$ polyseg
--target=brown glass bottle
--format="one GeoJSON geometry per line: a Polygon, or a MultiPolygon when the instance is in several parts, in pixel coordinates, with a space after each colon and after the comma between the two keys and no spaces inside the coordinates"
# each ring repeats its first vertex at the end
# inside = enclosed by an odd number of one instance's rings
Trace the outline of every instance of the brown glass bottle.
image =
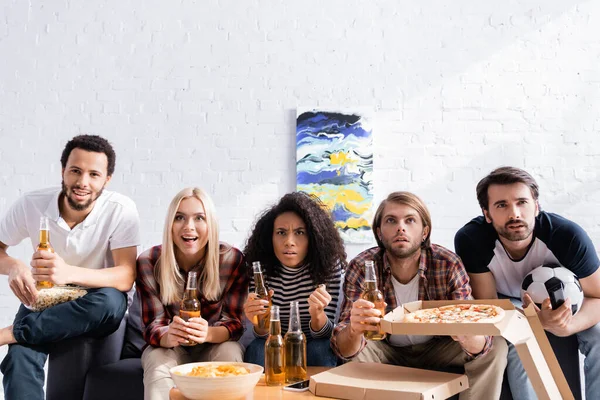
{"type": "MultiPolygon", "coordinates": [[[[40,222],[39,243],[35,251],[43,250],[48,251],[54,253],[54,250],[50,243],[50,236],[48,218],[46,217],[40,217],[40,222]]],[[[36,289],[38,290],[50,288],[54,286],[52,282],[46,281],[37,281],[36,284],[36,289]]]]}
{"type": "Polygon", "coordinates": [[[281,334],[280,311],[278,306],[272,306],[270,321],[269,335],[265,344],[265,383],[269,386],[277,386],[285,384],[285,347],[283,338],[281,334]]]}
{"type": "Polygon", "coordinates": [[[285,355],[285,371],[286,383],[293,383],[306,380],[307,376],[306,338],[301,328],[300,321],[299,309],[297,300],[290,302],[290,320],[288,330],[284,337],[285,355]]]}
{"type": "Polygon", "coordinates": [[[265,285],[260,263],[258,260],[252,263],[253,267],[255,289],[255,292],[259,298],[263,300],[267,300],[269,304],[265,313],[260,315],[255,316],[256,320],[257,321],[253,321],[257,326],[260,330],[265,331],[269,329],[269,324],[271,308],[272,304],[268,294],[268,290],[265,285]]]}
{"type": "MultiPolygon", "coordinates": [[[[385,302],[382,294],[377,287],[377,280],[373,261],[369,260],[365,262],[365,278],[363,290],[361,298],[374,303],[376,309],[378,309],[381,313],[382,318],[385,314],[385,302]]],[[[369,340],[373,340],[377,341],[385,339],[386,333],[382,331],[364,331],[364,337],[369,340]]]]}
{"type": "MultiPolygon", "coordinates": [[[[180,306],[179,315],[184,321],[188,321],[190,318],[201,317],[201,306],[197,294],[197,273],[193,271],[189,272],[185,291],[180,306]]],[[[193,346],[197,344],[195,341],[188,340],[180,345],[184,346],[193,346]]]]}

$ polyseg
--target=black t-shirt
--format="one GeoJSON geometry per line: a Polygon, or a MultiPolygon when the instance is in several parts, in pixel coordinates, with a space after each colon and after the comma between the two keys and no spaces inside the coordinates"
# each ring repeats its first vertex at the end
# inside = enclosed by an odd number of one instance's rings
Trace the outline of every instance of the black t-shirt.
{"type": "Polygon", "coordinates": [[[497,291],[505,296],[520,297],[520,287],[523,279],[530,271],[539,266],[548,263],[558,264],[570,270],[579,278],[584,278],[594,273],[600,265],[600,261],[593,244],[586,232],[577,224],[558,215],[541,211],[535,220],[534,234],[534,240],[526,255],[521,260],[512,260],[502,245],[492,224],[486,222],[483,216],[475,218],[460,229],[455,236],[455,251],[462,259],[468,273],[477,273],[492,272],[495,278],[497,291]]]}

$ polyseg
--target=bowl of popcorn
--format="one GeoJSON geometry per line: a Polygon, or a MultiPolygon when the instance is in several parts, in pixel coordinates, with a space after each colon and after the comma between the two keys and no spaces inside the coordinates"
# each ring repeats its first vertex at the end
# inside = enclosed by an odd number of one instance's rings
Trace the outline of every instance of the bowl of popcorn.
{"type": "Polygon", "coordinates": [[[35,312],[38,312],[50,307],[69,301],[77,299],[87,294],[87,290],[79,287],[61,286],[56,286],[51,288],[46,288],[39,290],[37,299],[34,303],[25,307],[35,312]]]}
{"type": "Polygon", "coordinates": [[[198,362],[179,365],[170,369],[170,374],[177,387],[186,398],[193,400],[218,399],[219,400],[233,400],[242,399],[253,390],[260,378],[263,371],[263,367],[255,364],[236,362],[198,362]]]}

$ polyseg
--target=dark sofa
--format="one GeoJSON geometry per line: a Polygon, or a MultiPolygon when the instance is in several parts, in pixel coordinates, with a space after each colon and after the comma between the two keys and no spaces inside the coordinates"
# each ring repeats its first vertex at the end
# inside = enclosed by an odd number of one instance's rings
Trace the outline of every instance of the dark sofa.
{"type": "Polygon", "coordinates": [[[144,344],[141,332],[141,313],[139,299],[135,294],[133,302],[125,318],[121,323],[117,331],[106,337],[101,339],[82,337],[68,340],[58,343],[49,356],[46,395],[46,400],[116,399],[143,400],[143,371],[141,365],[141,350],[144,344]]]}

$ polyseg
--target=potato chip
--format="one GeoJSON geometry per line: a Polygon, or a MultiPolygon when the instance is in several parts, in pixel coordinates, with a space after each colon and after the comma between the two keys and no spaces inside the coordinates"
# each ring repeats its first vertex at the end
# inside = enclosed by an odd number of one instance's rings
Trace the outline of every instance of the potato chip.
{"type": "Polygon", "coordinates": [[[217,365],[198,366],[193,368],[191,372],[187,373],[187,376],[200,377],[224,377],[245,375],[249,374],[249,370],[242,366],[230,364],[217,365]]]}

